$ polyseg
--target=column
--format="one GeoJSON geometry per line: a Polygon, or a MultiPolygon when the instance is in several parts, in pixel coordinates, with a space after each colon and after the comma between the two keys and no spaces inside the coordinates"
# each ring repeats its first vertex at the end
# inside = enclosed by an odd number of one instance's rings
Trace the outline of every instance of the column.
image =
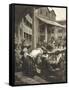
{"type": "Polygon", "coordinates": [[[32,30],[32,48],[35,49],[38,41],[38,21],[36,17],[36,9],[33,9],[33,17],[32,30]]]}
{"type": "Polygon", "coordinates": [[[54,34],[56,41],[58,37],[58,27],[55,26],[54,34]]]}
{"type": "Polygon", "coordinates": [[[47,43],[47,25],[45,25],[45,40],[47,43]]]}

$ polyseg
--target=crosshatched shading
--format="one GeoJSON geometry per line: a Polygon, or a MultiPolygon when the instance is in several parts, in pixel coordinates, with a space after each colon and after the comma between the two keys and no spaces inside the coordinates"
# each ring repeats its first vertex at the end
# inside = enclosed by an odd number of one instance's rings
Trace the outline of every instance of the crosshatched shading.
{"type": "Polygon", "coordinates": [[[66,21],[66,7],[61,7],[47,6],[29,5],[22,5],[16,4],[14,5],[15,11],[15,28],[14,41],[15,49],[14,47],[15,57],[14,74],[14,78],[15,82],[14,85],[30,85],[41,84],[58,83],[62,83],[67,82],[67,68],[66,50],[67,49],[66,44],[66,26],[67,28],[66,21]],[[58,13],[58,9],[63,13],[65,12],[65,17],[61,19],[60,18],[60,13],[59,13],[58,13]],[[58,18],[60,19],[58,21],[57,18],[58,18]],[[58,14],[59,16],[59,17],[57,15],[57,12],[58,14]],[[65,10],[62,10],[63,9],[65,10]]]}

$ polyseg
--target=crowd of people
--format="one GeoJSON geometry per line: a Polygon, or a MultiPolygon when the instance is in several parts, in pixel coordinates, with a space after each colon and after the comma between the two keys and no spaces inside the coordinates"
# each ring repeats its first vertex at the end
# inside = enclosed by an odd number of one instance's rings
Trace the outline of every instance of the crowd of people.
{"type": "Polygon", "coordinates": [[[58,82],[62,82],[67,79],[65,79],[66,77],[66,59],[65,55],[66,57],[65,53],[66,55],[65,51],[67,50],[65,50],[63,45],[61,45],[57,44],[57,42],[53,40],[52,39],[50,43],[50,40],[47,44],[45,41],[41,43],[39,43],[37,44],[37,48],[33,50],[32,51],[31,46],[25,44],[25,39],[24,41],[23,39],[22,44],[19,44],[21,45],[16,44],[15,51],[16,60],[15,67],[16,72],[20,71],[24,73],[22,74],[30,77],[34,77],[32,76],[38,75],[43,78],[46,79],[50,80],[51,82],[53,81],[58,82]],[[59,48],[61,47],[64,49],[60,50],[57,48],[59,48]]]}

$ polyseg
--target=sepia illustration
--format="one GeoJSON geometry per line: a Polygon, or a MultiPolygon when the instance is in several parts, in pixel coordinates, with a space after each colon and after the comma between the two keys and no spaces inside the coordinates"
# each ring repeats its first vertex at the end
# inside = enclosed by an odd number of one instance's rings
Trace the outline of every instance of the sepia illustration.
{"type": "Polygon", "coordinates": [[[31,5],[27,6],[28,5],[15,5],[15,85],[19,85],[36,84],[44,84],[55,83],[59,83],[66,82],[66,48],[67,48],[66,45],[66,8],[64,7],[42,6],[35,6],[31,5]]]}

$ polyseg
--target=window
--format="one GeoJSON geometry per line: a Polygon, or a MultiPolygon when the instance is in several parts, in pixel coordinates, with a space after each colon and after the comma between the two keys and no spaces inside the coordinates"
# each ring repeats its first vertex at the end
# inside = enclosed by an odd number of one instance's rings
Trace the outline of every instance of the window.
{"type": "Polygon", "coordinates": [[[32,40],[32,36],[30,34],[29,36],[29,40],[31,41],[32,40]]]}
{"type": "Polygon", "coordinates": [[[24,37],[27,41],[31,41],[32,40],[32,36],[24,32],[24,37]]]}
{"type": "Polygon", "coordinates": [[[40,14],[42,14],[42,10],[40,8],[40,14]]]}
{"type": "Polygon", "coordinates": [[[58,39],[60,42],[62,40],[62,36],[59,36],[58,39]]]}
{"type": "Polygon", "coordinates": [[[49,17],[49,13],[46,9],[46,16],[49,17]]]}
{"type": "Polygon", "coordinates": [[[46,11],[46,15],[47,17],[47,13],[46,11]]]}
{"type": "Polygon", "coordinates": [[[43,42],[45,39],[45,35],[40,35],[39,38],[39,42],[43,42]]]}
{"type": "Polygon", "coordinates": [[[54,33],[54,29],[52,29],[51,32],[54,33]]]}
{"type": "Polygon", "coordinates": [[[62,33],[62,29],[61,29],[57,31],[60,33],[62,33]]]}

